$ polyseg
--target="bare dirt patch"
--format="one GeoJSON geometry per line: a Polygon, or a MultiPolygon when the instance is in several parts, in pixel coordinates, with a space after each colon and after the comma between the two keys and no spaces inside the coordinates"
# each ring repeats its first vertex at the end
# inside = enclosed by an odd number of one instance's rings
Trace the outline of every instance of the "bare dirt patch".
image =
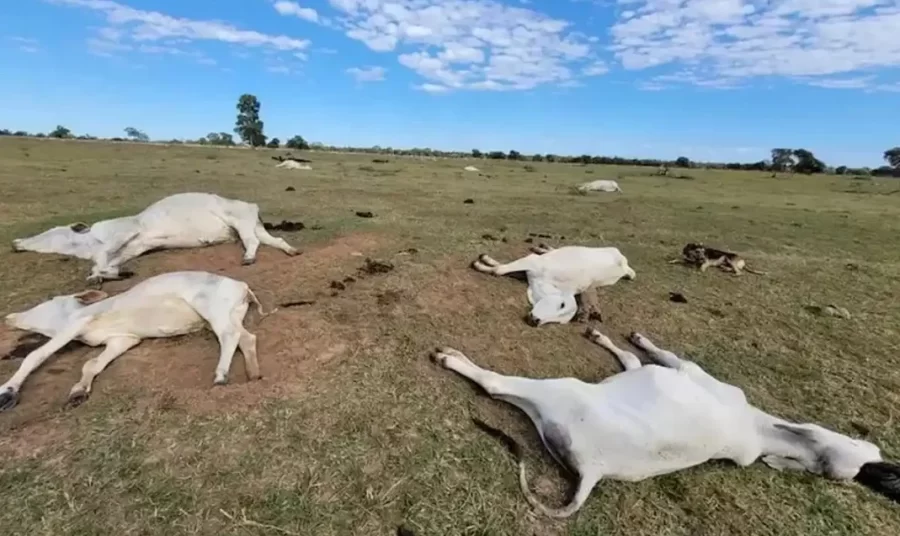
{"type": "MultiPolygon", "coordinates": [[[[333,308],[319,302],[304,307],[280,308],[274,315],[261,319],[252,306],[243,324],[257,336],[257,348],[263,379],[257,382],[247,382],[242,355],[239,350],[233,358],[228,386],[213,387],[213,374],[219,355],[219,346],[214,334],[206,330],[198,334],[166,339],[146,340],[112,363],[95,382],[92,397],[114,396],[117,392],[144,390],[149,396],[165,395],[168,404],[193,412],[220,411],[238,411],[255,407],[263,400],[288,396],[300,389],[318,369],[348,354],[365,336],[357,330],[332,321],[333,308]]],[[[247,282],[262,301],[264,310],[268,311],[282,303],[324,299],[329,280],[358,266],[363,258],[378,251],[384,241],[374,234],[353,234],[307,250],[301,256],[289,257],[278,251],[261,247],[255,265],[242,266],[240,244],[227,244],[199,249],[161,252],[133,261],[137,274],[133,281],[115,281],[104,284],[104,290],[113,294],[121,292],[153,274],[188,269],[220,273],[247,282]]],[[[63,408],[69,390],[79,378],[82,364],[101,349],[84,346],[51,358],[27,380],[18,406],[6,415],[0,415],[0,426],[16,427],[63,408]]],[[[0,327],[0,353],[5,354],[12,350],[20,333],[0,327]]],[[[22,361],[16,359],[2,362],[2,374],[11,375],[22,361]]]]}

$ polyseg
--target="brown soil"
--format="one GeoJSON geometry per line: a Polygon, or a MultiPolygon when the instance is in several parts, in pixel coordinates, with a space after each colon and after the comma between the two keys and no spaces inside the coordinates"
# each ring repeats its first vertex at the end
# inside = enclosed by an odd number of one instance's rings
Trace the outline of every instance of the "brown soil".
{"type": "MultiPolygon", "coordinates": [[[[325,294],[329,282],[355,270],[367,256],[377,253],[383,242],[377,235],[361,233],[337,239],[320,247],[306,249],[303,254],[292,258],[272,248],[260,247],[256,264],[242,267],[240,244],[229,244],[189,250],[159,252],[132,261],[137,276],[132,280],[104,283],[103,290],[112,294],[120,293],[153,274],[182,270],[204,270],[229,276],[247,282],[259,298],[267,312],[278,304],[314,298],[318,303],[302,307],[279,309],[276,313],[261,320],[253,306],[244,321],[245,328],[257,335],[258,357],[263,378],[257,382],[247,382],[240,350],[233,357],[228,386],[213,387],[213,375],[219,352],[218,342],[211,331],[176,338],[145,340],[111,364],[95,381],[91,399],[137,390],[142,397],[163,400],[166,405],[192,412],[251,410],[267,399],[283,397],[299,390],[318,369],[350,353],[350,349],[363,341],[365,336],[359,329],[334,321],[336,302],[330,305],[325,294]]],[[[69,390],[80,377],[82,365],[86,360],[100,352],[100,348],[83,347],[62,355],[54,355],[25,382],[18,406],[0,416],[0,438],[14,428],[28,427],[27,437],[46,435],[31,429],[64,407],[69,390]]],[[[12,350],[22,333],[0,326],[0,356],[12,350]]],[[[0,376],[10,377],[21,363],[21,359],[0,361],[0,376]]],[[[9,451],[9,446],[0,442],[0,449],[9,451]]]]}

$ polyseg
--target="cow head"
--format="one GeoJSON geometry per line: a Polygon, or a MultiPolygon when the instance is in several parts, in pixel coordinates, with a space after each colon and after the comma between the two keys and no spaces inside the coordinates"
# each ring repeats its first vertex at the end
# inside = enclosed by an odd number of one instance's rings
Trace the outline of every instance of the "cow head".
{"type": "Polygon", "coordinates": [[[578,310],[578,305],[574,295],[575,294],[557,293],[541,295],[535,302],[528,316],[527,320],[530,325],[536,327],[550,323],[559,323],[564,324],[569,322],[576,314],[578,310]]]}
{"type": "Polygon", "coordinates": [[[85,307],[108,297],[107,293],[97,290],[88,290],[77,294],[56,296],[26,311],[10,314],[5,317],[5,321],[8,326],[23,330],[37,332],[51,338],[67,325],[72,314],[85,307]]]}
{"type": "Polygon", "coordinates": [[[79,222],[68,225],[55,227],[35,236],[13,240],[12,249],[17,252],[30,251],[41,253],[54,253],[73,256],[85,259],[92,259],[96,246],[99,242],[91,233],[91,227],[84,223],[79,222]]]}
{"type": "Polygon", "coordinates": [[[845,480],[854,478],[864,465],[882,461],[879,447],[865,440],[852,438],[814,424],[795,424],[779,423],[774,426],[781,439],[792,447],[788,451],[775,453],[763,457],[763,461],[771,467],[778,469],[792,469],[803,470],[835,479],[845,480]]]}

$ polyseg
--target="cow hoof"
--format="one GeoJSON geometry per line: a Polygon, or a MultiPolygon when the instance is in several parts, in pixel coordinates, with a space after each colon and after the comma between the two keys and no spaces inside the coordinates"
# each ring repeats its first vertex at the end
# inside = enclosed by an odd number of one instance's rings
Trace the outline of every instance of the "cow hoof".
{"type": "Polygon", "coordinates": [[[227,385],[228,381],[227,377],[224,377],[220,378],[216,378],[214,381],[214,386],[223,386],[227,385]]]}
{"type": "Polygon", "coordinates": [[[242,265],[251,265],[255,263],[256,261],[256,259],[255,258],[251,259],[244,258],[242,261],[242,265]]]}
{"type": "Polygon", "coordinates": [[[290,256],[297,256],[302,254],[302,251],[294,249],[294,250],[289,251],[287,254],[290,256]]]}
{"type": "Polygon", "coordinates": [[[14,391],[10,389],[0,394],[0,412],[10,410],[16,406],[19,398],[18,392],[14,391]]]}
{"type": "Polygon", "coordinates": [[[77,391],[70,394],[67,401],[67,405],[72,408],[78,407],[88,400],[89,394],[85,391],[77,391]]]}

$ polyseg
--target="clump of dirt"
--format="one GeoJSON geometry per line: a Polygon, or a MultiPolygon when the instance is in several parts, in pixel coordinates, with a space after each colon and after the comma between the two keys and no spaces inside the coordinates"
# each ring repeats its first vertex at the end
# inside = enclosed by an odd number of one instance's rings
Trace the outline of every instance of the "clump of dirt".
{"type": "Polygon", "coordinates": [[[288,308],[309,305],[313,305],[317,302],[314,300],[297,300],[295,301],[285,302],[280,304],[280,307],[288,308]]]}
{"type": "Polygon", "coordinates": [[[400,302],[402,298],[402,293],[398,291],[394,290],[387,290],[377,294],[376,297],[376,302],[381,306],[386,306],[393,305],[400,302]]]}
{"type": "Polygon", "coordinates": [[[273,231],[296,232],[305,229],[305,224],[299,221],[295,222],[286,220],[282,220],[282,222],[278,224],[273,224],[266,222],[263,223],[264,228],[268,231],[273,231]]]}
{"type": "Polygon", "coordinates": [[[374,216],[373,212],[369,211],[358,211],[355,213],[358,217],[365,218],[373,218],[374,216]]]}
{"type": "Polygon", "coordinates": [[[463,201],[464,204],[474,204],[474,199],[470,198],[468,198],[463,201]]]}
{"type": "Polygon", "coordinates": [[[388,273],[394,270],[394,266],[391,262],[374,260],[366,257],[364,266],[358,269],[358,273],[371,275],[388,273]]]}
{"type": "Polygon", "coordinates": [[[488,233],[486,233],[482,235],[482,239],[492,241],[496,241],[497,239],[496,237],[488,233]]]}
{"type": "Polygon", "coordinates": [[[292,192],[296,191],[295,187],[291,186],[289,186],[285,188],[286,193],[287,192],[292,192]]]}

